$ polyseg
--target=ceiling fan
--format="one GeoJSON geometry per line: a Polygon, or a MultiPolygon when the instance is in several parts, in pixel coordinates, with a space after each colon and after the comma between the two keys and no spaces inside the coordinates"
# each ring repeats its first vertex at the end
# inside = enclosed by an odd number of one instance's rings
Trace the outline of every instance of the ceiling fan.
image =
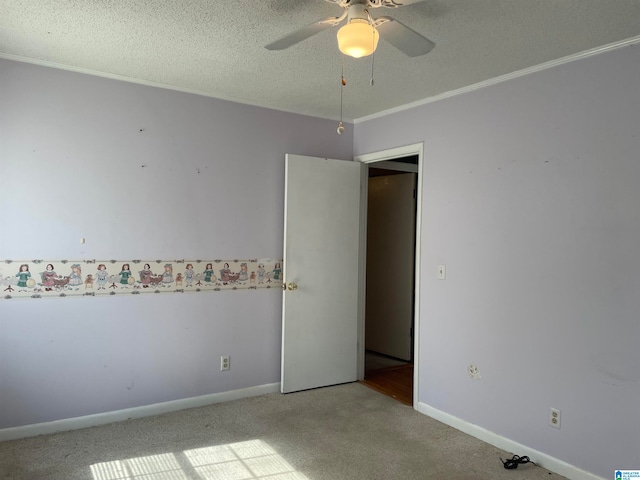
{"type": "Polygon", "coordinates": [[[279,50],[288,48],[322,31],[337,26],[347,19],[346,23],[337,33],[339,49],[345,54],[357,58],[372,54],[375,50],[380,36],[411,58],[426,54],[435,47],[435,43],[396,20],[390,17],[384,16],[373,18],[370,13],[370,9],[384,7],[393,8],[422,2],[426,0],[324,0],[346,9],[343,14],[337,17],[329,17],[313,23],[291,33],[267,45],[268,50],[279,50]]]}

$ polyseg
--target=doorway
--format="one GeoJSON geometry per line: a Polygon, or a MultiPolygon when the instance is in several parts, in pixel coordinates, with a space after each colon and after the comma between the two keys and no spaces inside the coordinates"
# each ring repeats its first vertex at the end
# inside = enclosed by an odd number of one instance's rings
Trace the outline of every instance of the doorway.
{"type": "Polygon", "coordinates": [[[355,158],[366,165],[363,181],[367,186],[362,198],[365,207],[366,230],[364,234],[366,241],[365,255],[366,273],[362,276],[366,286],[362,301],[364,309],[360,335],[362,360],[361,381],[366,385],[409,405],[417,406],[417,391],[418,321],[418,300],[416,295],[419,277],[417,269],[419,253],[420,170],[423,144],[419,144],[355,158]]]}

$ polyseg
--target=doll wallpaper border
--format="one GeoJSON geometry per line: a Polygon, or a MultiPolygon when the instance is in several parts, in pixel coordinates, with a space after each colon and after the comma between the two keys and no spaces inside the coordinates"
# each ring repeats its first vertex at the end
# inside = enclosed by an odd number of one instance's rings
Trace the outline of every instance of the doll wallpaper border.
{"type": "Polygon", "coordinates": [[[268,259],[236,259],[230,260],[216,259],[210,260],[32,260],[25,261],[0,260],[0,287],[3,299],[115,295],[157,293],[175,293],[270,288],[282,288],[282,260],[268,259]]]}

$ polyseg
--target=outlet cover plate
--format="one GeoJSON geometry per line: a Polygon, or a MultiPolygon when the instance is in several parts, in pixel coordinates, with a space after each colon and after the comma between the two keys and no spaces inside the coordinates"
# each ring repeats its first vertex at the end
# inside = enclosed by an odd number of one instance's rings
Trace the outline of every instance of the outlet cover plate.
{"type": "Polygon", "coordinates": [[[561,428],[561,411],[558,409],[552,407],[550,408],[549,419],[549,425],[552,427],[559,429],[561,428]]]}

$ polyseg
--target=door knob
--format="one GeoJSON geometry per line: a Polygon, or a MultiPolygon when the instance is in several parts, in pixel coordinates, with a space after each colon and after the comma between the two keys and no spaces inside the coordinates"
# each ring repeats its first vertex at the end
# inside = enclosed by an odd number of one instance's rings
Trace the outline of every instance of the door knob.
{"type": "Polygon", "coordinates": [[[293,291],[293,290],[297,290],[298,287],[296,283],[290,282],[287,286],[288,290],[293,291]]]}

